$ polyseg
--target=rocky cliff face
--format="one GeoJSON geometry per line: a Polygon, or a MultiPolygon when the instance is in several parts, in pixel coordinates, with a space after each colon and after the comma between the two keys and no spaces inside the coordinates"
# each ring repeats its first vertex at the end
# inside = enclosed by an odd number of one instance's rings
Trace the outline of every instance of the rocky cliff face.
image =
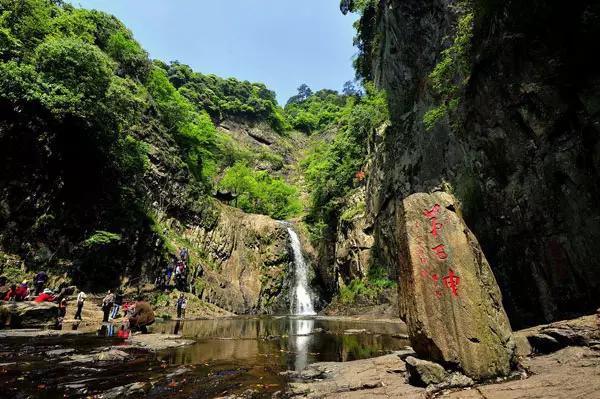
{"type": "Polygon", "coordinates": [[[194,289],[201,299],[225,309],[239,314],[252,313],[286,313],[289,308],[289,275],[293,267],[288,246],[289,239],[285,226],[267,216],[247,214],[237,209],[225,206],[219,206],[219,215],[215,224],[209,228],[194,224],[182,225],[175,219],[166,221],[170,228],[178,230],[182,237],[194,248],[200,249],[201,258],[196,264],[194,289]]]}
{"type": "Polygon", "coordinates": [[[388,92],[393,125],[374,143],[376,149],[367,189],[368,208],[374,216],[375,245],[392,274],[398,257],[398,232],[393,222],[401,200],[413,192],[451,191],[460,199],[465,220],[479,240],[499,282],[508,314],[515,326],[546,321],[594,309],[599,303],[597,292],[600,287],[600,262],[595,254],[600,238],[600,193],[596,183],[600,176],[600,74],[588,57],[598,51],[600,9],[598,5],[583,1],[576,4],[538,1],[528,2],[476,2],[470,5],[475,16],[471,51],[468,59],[469,69],[460,103],[454,120],[444,120],[427,132],[423,122],[424,113],[440,103],[429,88],[429,75],[442,57],[442,51],[451,45],[462,10],[454,0],[387,0],[380,2],[375,21],[376,41],[372,67],[376,82],[388,92]]]}
{"type": "Polygon", "coordinates": [[[373,237],[369,234],[372,228],[368,215],[365,208],[366,194],[364,187],[362,187],[348,198],[346,205],[343,209],[337,231],[335,249],[335,265],[344,284],[349,284],[353,279],[366,277],[369,273],[371,255],[371,251],[373,244],[373,237]]]}

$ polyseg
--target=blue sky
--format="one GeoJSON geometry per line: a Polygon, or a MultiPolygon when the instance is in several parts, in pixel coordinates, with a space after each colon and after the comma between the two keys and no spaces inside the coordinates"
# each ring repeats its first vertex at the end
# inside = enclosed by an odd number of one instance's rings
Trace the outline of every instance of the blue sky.
{"type": "Polygon", "coordinates": [[[283,103],[296,92],[296,87],[305,82],[314,90],[325,88],[341,90],[344,82],[354,78],[352,58],[356,51],[352,44],[354,33],[352,26],[355,16],[343,16],[339,10],[339,0],[111,0],[71,0],[72,4],[105,11],[116,16],[124,22],[151,57],[167,61],[177,60],[200,72],[264,83],[277,93],[279,102],[283,103]]]}

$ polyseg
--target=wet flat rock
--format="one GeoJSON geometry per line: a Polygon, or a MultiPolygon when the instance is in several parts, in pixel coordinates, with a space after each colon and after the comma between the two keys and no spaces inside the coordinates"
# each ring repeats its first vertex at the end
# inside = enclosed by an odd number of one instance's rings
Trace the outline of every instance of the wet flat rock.
{"type": "Polygon", "coordinates": [[[115,349],[108,349],[110,350],[101,351],[96,353],[88,354],[77,354],[69,356],[69,360],[62,362],[63,364],[80,363],[110,362],[119,362],[124,361],[130,357],[128,353],[115,349]]]}
{"type": "Polygon", "coordinates": [[[189,339],[185,339],[178,335],[162,334],[140,334],[131,336],[127,342],[131,345],[153,351],[157,351],[186,346],[193,344],[195,341],[189,339]]]}
{"type": "Polygon", "coordinates": [[[398,216],[399,231],[405,232],[400,238],[401,245],[400,270],[400,306],[402,317],[407,323],[411,344],[419,358],[457,366],[468,376],[478,380],[509,374],[515,347],[509,322],[503,308],[501,294],[491,269],[475,237],[457,213],[458,205],[454,197],[446,193],[438,192],[433,194],[417,193],[405,198],[398,216]]]}
{"type": "Polygon", "coordinates": [[[138,397],[148,392],[152,387],[151,383],[145,382],[136,382],[128,385],[116,387],[111,389],[107,391],[102,394],[98,395],[98,398],[103,399],[116,399],[126,397],[134,396],[138,397]]]}
{"type": "Polygon", "coordinates": [[[81,335],[86,333],[81,331],[63,330],[52,330],[30,329],[17,329],[15,330],[0,330],[0,338],[32,338],[53,337],[75,335],[81,335]]]}
{"type": "Polygon", "coordinates": [[[375,397],[389,395],[393,397],[403,397],[407,395],[418,395],[423,389],[414,387],[405,383],[406,366],[398,354],[391,354],[375,358],[342,363],[331,362],[317,363],[310,365],[303,371],[294,375],[297,379],[305,381],[290,383],[288,392],[292,397],[311,398],[341,398],[349,394],[356,394],[351,397],[361,398],[371,395],[375,397]]]}
{"type": "MultiPolygon", "coordinates": [[[[464,389],[457,388],[437,393],[445,398],[458,399],[529,399],[533,398],[556,399],[579,398],[600,399],[600,351],[585,347],[567,347],[552,354],[525,358],[522,363],[531,372],[528,378],[478,385],[464,389]]],[[[296,374],[295,378],[301,380],[289,384],[289,396],[296,398],[356,399],[387,398],[420,399],[431,398],[431,391],[407,384],[407,367],[401,359],[402,352],[377,358],[341,363],[316,363],[307,367],[305,371],[296,374]]],[[[459,386],[464,383],[456,380],[453,386],[459,386]]]]}

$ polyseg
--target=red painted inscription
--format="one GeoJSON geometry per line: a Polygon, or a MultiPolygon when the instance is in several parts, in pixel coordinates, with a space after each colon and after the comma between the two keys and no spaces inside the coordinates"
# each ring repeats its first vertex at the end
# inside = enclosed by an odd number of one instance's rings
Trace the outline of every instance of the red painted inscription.
{"type": "Polygon", "coordinates": [[[432,248],[438,258],[438,259],[443,260],[447,259],[448,257],[447,253],[445,251],[445,246],[442,244],[432,248]]]}
{"type": "Polygon", "coordinates": [[[450,268],[449,272],[448,276],[447,276],[443,278],[443,282],[445,286],[451,289],[453,297],[454,296],[458,296],[458,287],[460,283],[460,277],[454,274],[454,273],[450,268]]]}

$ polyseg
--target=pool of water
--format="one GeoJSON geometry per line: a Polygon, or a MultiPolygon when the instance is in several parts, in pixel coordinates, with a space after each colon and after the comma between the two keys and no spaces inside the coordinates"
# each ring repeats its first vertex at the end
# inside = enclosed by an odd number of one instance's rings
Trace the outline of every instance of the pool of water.
{"type": "Polygon", "coordinates": [[[149,382],[153,387],[143,396],[153,398],[211,398],[253,391],[252,397],[270,397],[275,392],[284,390],[286,381],[280,373],[287,370],[301,370],[311,363],[323,361],[348,361],[378,356],[399,349],[409,344],[397,335],[403,334],[402,325],[394,323],[345,321],[316,317],[239,317],[228,319],[158,323],[154,327],[152,332],[174,334],[194,339],[196,343],[190,346],[153,353],[127,349],[132,356],[124,362],[98,363],[73,363],[68,356],[92,353],[100,348],[127,344],[115,339],[94,334],[55,338],[6,338],[0,341],[0,397],[27,398],[89,397],[107,392],[116,387],[138,382],[149,382]],[[48,357],[49,350],[74,350],[66,354],[48,357]]]}

